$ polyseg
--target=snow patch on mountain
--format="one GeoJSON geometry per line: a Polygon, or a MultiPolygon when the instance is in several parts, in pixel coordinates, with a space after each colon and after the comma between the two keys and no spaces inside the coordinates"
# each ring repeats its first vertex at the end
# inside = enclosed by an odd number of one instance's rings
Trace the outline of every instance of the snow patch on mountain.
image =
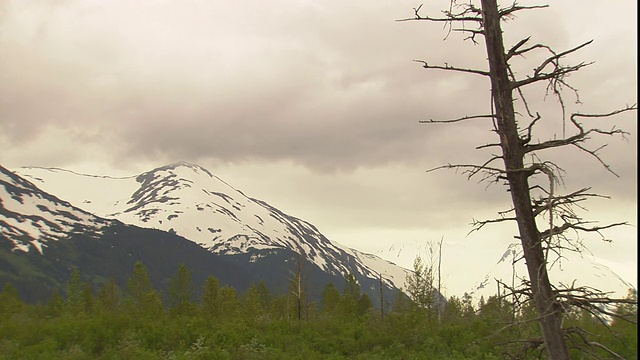
{"type": "MultiPolygon", "coordinates": [[[[500,246],[487,247],[483,242],[453,239],[444,239],[442,250],[442,289],[446,296],[454,295],[461,296],[465,293],[472,295],[476,302],[482,297],[487,298],[498,293],[496,279],[510,286],[519,284],[528,277],[520,244],[516,242],[500,246]],[[512,266],[513,260],[519,260],[516,265],[512,266]]],[[[626,296],[628,288],[634,288],[633,284],[620,277],[606,262],[585,249],[582,254],[566,251],[560,259],[552,255],[550,259],[550,281],[556,285],[570,285],[575,281],[575,286],[590,286],[622,297],[626,296]]],[[[438,252],[437,241],[395,241],[373,251],[376,255],[411,269],[415,257],[419,255],[424,262],[431,262],[436,270],[438,252]]]]}
{"type": "Polygon", "coordinates": [[[400,289],[404,284],[406,270],[387,261],[341,246],[326,239],[315,226],[305,221],[286,214],[263,201],[249,197],[198,165],[181,162],[157,168],[134,177],[121,178],[80,174],[64,169],[28,167],[18,169],[16,173],[33,180],[46,190],[64,197],[101,217],[117,219],[128,224],[174,232],[196,243],[212,252],[231,255],[279,249],[291,249],[301,254],[328,273],[345,275],[355,270],[371,278],[378,278],[378,273],[382,273],[384,282],[400,289]]]}
{"type": "Polygon", "coordinates": [[[108,225],[109,221],[97,217],[70,204],[56,197],[43,192],[33,184],[0,167],[0,233],[14,244],[12,251],[20,251],[29,252],[32,248],[42,254],[47,245],[47,241],[56,241],[61,238],[66,238],[73,233],[84,233],[94,236],[100,235],[104,226],[108,225]]]}
{"type": "MultiPolygon", "coordinates": [[[[573,251],[565,250],[560,257],[553,253],[549,253],[549,275],[551,282],[560,288],[570,288],[586,286],[598,289],[605,292],[611,292],[624,297],[629,289],[635,287],[626,281],[588,252],[584,251],[580,253],[573,251]]],[[[521,245],[517,243],[511,243],[501,257],[483,278],[468,292],[475,298],[485,297],[485,299],[492,295],[496,295],[498,291],[498,281],[512,287],[517,287],[529,278],[523,257],[521,245]]]]}

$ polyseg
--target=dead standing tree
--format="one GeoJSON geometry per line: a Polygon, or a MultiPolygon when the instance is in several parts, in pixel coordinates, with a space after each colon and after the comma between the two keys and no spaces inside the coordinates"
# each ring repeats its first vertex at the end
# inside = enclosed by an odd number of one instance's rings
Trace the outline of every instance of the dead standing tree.
{"type": "Polygon", "coordinates": [[[518,292],[529,294],[535,306],[542,334],[542,341],[531,341],[538,347],[543,344],[550,359],[570,359],[566,339],[572,333],[562,328],[563,318],[570,305],[588,308],[590,312],[597,313],[602,302],[615,303],[623,299],[611,299],[601,292],[583,288],[560,289],[551,283],[548,274],[549,251],[559,254],[564,249],[581,251],[578,244],[572,243],[566,232],[571,231],[597,232],[624,223],[596,226],[582,219],[573,211],[573,207],[587,198],[600,196],[585,188],[566,195],[558,195],[554,185],[560,182],[562,169],[551,161],[541,161],[539,153],[544,150],[572,146],[593,157],[609,171],[615,174],[599,155],[600,148],[590,149],[585,144],[593,135],[624,136],[625,132],[619,129],[604,130],[583,125],[582,120],[590,118],[602,118],[637,109],[635,104],[606,114],[588,114],[574,113],[567,118],[573,129],[568,136],[565,127],[567,120],[562,90],[570,90],[577,96],[577,91],[566,82],[566,76],[590,64],[583,62],[576,65],[563,65],[564,58],[588,45],[591,41],[558,53],[545,44],[529,44],[530,38],[523,39],[505,51],[500,21],[512,18],[517,11],[546,8],[548,5],[532,6],[521,6],[514,2],[506,7],[500,7],[495,0],[481,0],[480,8],[471,1],[460,3],[452,0],[450,8],[440,17],[430,17],[420,13],[421,6],[415,9],[415,17],[399,21],[425,21],[446,23],[449,32],[461,32],[467,35],[466,39],[476,44],[479,37],[485,37],[489,71],[444,65],[435,65],[416,59],[424,68],[460,72],[488,77],[491,84],[492,110],[490,114],[474,115],[447,120],[429,120],[424,123],[449,123],[482,119],[492,119],[493,129],[499,136],[499,143],[481,145],[477,148],[499,148],[502,152],[479,165],[448,165],[437,168],[461,169],[470,177],[478,175],[484,180],[507,183],[513,206],[510,210],[503,212],[498,220],[474,221],[474,231],[487,224],[515,220],[530,281],[518,292]],[[547,92],[556,96],[562,110],[563,135],[544,141],[532,142],[534,131],[542,118],[540,114],[531,111],[523,90],[526,86],[542,82],[547,82],[547,92]],[[515,58],[542,52],[546,52],[546,57],[526,78],[518,79],[511,63],[515,58]],[[529,116],[518,119],[514,99],[519,100],[529,116]],[[534,175],[542,175],[546,182],[536,183],[534,175]],[[539,226],[549,227],[541,232],[539,226]],[[590,299],[598,299],[593,304],[590,299]]]}

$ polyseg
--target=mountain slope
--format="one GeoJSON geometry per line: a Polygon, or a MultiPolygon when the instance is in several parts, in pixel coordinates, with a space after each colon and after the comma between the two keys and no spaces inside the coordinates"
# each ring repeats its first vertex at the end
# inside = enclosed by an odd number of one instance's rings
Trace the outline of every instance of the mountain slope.
{"type": "MultiPolygon", "coordinates": [[[[364,290],[376,288],[381,274],[385,285],[389,291],[403,286],[407,271],[385,260],[350,249],[331,242],[310,223],[286,214],[262,201],[248,197],[200,166],[184,163],[178,163],[157,168],[134,177],[119,178],[81,174],[66,170],[50,168],[20,168],[16,172],[46,190],[59,195],[95,214],[138,226],[154,228],[175,233],[194,242],[213,253],[227,256],[256,269],[269,265],[273,270],[273,259],[278,258],[280,262],[296,262],[298,252],[308,262],[307,271],[317,274],[318,286],[330,279],[337,281],[350,273],[356,274],[364,290]]],[[[290,277],[291,267],[277,276],[290,277]]],[[[273,275],[261,274],[266,277],[273,275]]]]}
{"type": "Polygon", "coordinates": [[[54,241],[68,234],[82,234],[98,236],[102,233],[102,229],[111,222],[97,217],[49,194],[42,192],[31,183],[1,167],[0,168],[0,198],[0,233],[13,243],[13,249],[28,252],[33,249],[42,254],[43,247],[47,247],[49,241],[54,241]]]}
{"type": "Polygon", "coordinates": [[[9,281],[17,288],[22,299],[32,302],[46,300],[57,290],[64,291],[73,269],[79,269],[83,277],[97,288],[111,276],[123,288],[137,261],[142,261],[148,269],[151,281],[156,288],[163,291],[168,289],[170,276],[174,276],[180,263],[186,263],[193,272],[193,282],[199,287],[209,275],[215,276],[223,283],[243,291],[250,283],[260,281],[243,267],[221,255],[209,252],[196,244],[177,235],[162,231],[126,225],[119,221],[105,219],[95,216],[43,191],[28,181],[0,166],[0,289],[9,281]]]}

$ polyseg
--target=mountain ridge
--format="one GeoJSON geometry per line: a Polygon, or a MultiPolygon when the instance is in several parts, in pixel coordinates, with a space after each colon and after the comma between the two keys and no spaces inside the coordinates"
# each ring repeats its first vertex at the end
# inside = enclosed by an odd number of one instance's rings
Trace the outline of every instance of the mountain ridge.
{"type": "MultiPolygon", "coordinates": [[[[403,287],[408,270],[373,255],[360,252],[330,241],[311,223],[287,214],[264,201],[249,197],[200,166],[184,162],[159,167],[136,176],[116,177],[84,174],[60,168],[24,167],[17,170],[16,174],[33,181],[46,191],[56,194],[100,217],[143,228],[152,228],[178,235],[212,253],[226,257],[255,270],[248,270],[254,276],[260,275],[260,266],[272,266],[275,258],[282,262],[296,261],[296,253],[301,253],[308,263],[307,270],[316,274],[317,283],[331,279],[340,279],[351,273],[358,274],[358,280],[363,288],[374,294],[380,280],[389,292],[403,287]]],[[[278,273],[280,277],[287,277],[287,273],[280,269],[278,273]]]]}

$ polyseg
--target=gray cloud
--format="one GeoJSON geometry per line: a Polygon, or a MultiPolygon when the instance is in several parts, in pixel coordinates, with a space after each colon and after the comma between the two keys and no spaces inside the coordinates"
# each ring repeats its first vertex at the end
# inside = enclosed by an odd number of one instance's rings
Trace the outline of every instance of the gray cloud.
{"type": "MultiPolygon", "coordinates": [[[[225,161],[256,159],[289,159],[320,169],[343,168],[380,164],[402,159],[411,153],[419,153],[420,145],[432,131],[421,134],[415,130],[415,123],[426,112],[443,102],[448,94],[463,93],[467,83],[463,78],[454,86],[440,74],[431,75],[434,85],[416,84],[416,78],[425,76],[401,51],[396,36],[410,34],[385,13],[353,8],[316,9],[301,5],[285,18],[275,10],[249,11],[212,5],[199,11],[182,9],[185,5],[164,9],[151,3],[96,9],[78,1],[49,14],[35,7],[16,8],[6,28],[7,41],[2,45],[11,56],[1,59],[7,87],[3,87],[2,126],[9,138],[19,142],[37,138],[49,126],[93,133],[96,129],[112,134],[119,144],[103,143],[121,149],[121,156],[213,157],[225,161]],[[22,19],[36,17],[24,25],[22,19]]],[[[412,34],[414,41],[422,40],[420,34],[412,34]]]]}
{"type": "MultiPolygon", "coordinates": [[[[434,63],[451,63],[461,67],[486,68],[482,47],[454,35],[444,42],[445,31],[436,25],[415,22],[399,23],[393,20],[410,16],[412,4],[371,4],[366,7],[329,2],[319,5],[302,1],[281,7],[254,5],[239,6],[197,1],[178,3],[142,2],[107,4],[85,1],[11,3],[2,22],[2,75],[0,126],[9,144],[39,142],[53,129],[69,133],[73,140],[105,147],[118,159],[215,159],[224,163],[287,160],[321,171],[345,170],[396,163],[427,162],[428,166],[457,161],[482,161],[483,154],[461,150],[493,141],[486,122],[468,123],[463,126],[419,126],[416,121],[430,118],[441,119],[488,112],[488,81],[480,76],[422,69],[411,59],[424,59],[434,63]]],[[[547,41],[562,49],[601,33],[605,41],[586,54],[609,64],[585,69],[592,75],[575,79],[591,107],[586,110],[602,111],[635,100],[635,83],[633,54],[628,42],[636,36],[617,21],[613,29],[591,10],[582,9],[573,17],[566,17],[566,7],[558,5],[544,11],[545,27],[538,26],[541,14],[531,11],[506,24],[507,42],[513,43],[535,30],[532,42],[547,41]],[[611,65],[622,71],[612,74],[611,65]],[[595,28],[585,24],[597,20],[595,28]]],[[[557,135],[559,121],[545,122],[547,136],[557,135]]],[[[522,77],[539,60],[534,57],[521,65],[522,77]]],[[[546,103],[532,102],[536,110],[550,108],[555,100],[547,98],[546,103]]],[[[635,145],[635,121],[631,120],[631,144],[635,145]]],[[[543,88],[532,96],[544,96],[543,88]]]]}
{"type": "MultiPolygon", "coordinates": [[[[465,234],[472,218],[490,218],[508,206],[509,198],[503,187],[477,184],[450,170],[426,174],[424,170],[448,163],[481,163],[494,152],[491,148],[479,151],[474,147],[496,141],[489,122],[483,120],[450,125],[419,125],[418,120],[454,118],[489,111],[489,82],[481,76],[423,69],[413,59],[468,68],[487,69],[483,46],[465,42],[455,33],[443,42],[446,32],[439,24],[394,21],[412,15],[416,3],[407,1],[363,3],[292,1],[230,3],[192,0],[176,2],[143,1],[109,2],[73,0],[0,2],[0,164],[7,167],[29,165],[70,167],[79,170],[107,167],[130,175],[178,160],[197,161],[247,193],[312,222],[330,234],[411,233],[465,234]]],[[[595,60],[594,64],[568,78],[579,90],[583,104],[575,104],[569,92],[565,101],[570,111],[605,112],[637,101],[637,2],[615,3],[593,0],[578,6],[562,2],[540,11],[527,11],[505,24],[506,43],[512,44],[531,34],[533,43],[546,42],[561,51],[594,38],[593,44],[566,60],[573,63],[595,60]]],[[[586,185],[614,199],[598,203],[591,219],[623,214],[637,204],[637,114],[630,113],[611,119],[589,122],[608,128],[615,125],[631,132],[626,141],[611,139],[601,155],[621,177],[611,175],[595,160],[574,149],[542,155],[566,169],[566,192],[586,185]]],[[[562,134],[562,122],[555,99],[541,85],[527,92],[531,105],[545,117],[539,128],[541,140],[562,134]]],[[[527,76],[542,56],[527,56],[517,68],[519,77],[527,76]]],[[[424,4],[433,14],[449,5],[443,0],[424,4]]],[[[594,149],[603,141],[594,139],[594,149]]]]}

